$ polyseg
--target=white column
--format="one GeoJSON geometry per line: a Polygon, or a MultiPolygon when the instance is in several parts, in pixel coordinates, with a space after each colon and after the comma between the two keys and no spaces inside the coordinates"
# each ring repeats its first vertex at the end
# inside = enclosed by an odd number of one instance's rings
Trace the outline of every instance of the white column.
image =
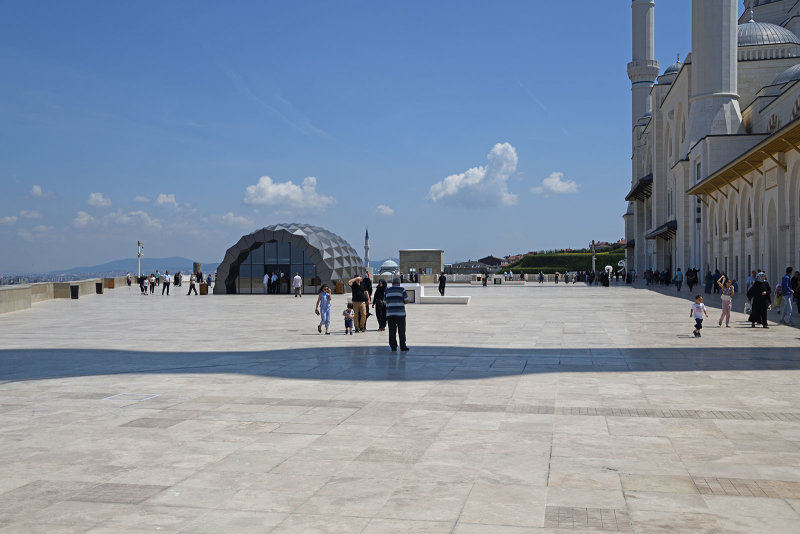
{"type": "Polygon", "coordinates": [[[692,0],[692,47],[690,146],[709,134],[736,134],[742,121],[739,105],[737,87],[737,0],[692,0]]]}
{"type": "Polygon", "coordinates": [[[654,0],[632,0],[632,60],[627,67],[628,75],[632,85],[632,125],[647,112],[650,111],[650,91],[659,72],[659,65],[654,56],[654,0]]]}

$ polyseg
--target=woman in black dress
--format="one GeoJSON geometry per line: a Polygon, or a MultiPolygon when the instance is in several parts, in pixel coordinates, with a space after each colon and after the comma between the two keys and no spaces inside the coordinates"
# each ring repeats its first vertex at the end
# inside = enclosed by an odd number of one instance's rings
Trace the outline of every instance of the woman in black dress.
{"type": "Polygon", "coordinates": [[[752,287],[747,291],[747,296],[751,301],[752,310],[748,320],[751,322],[751,326],[755,327],[756,322],[762,324],[763,328],[768,328],[767,319],[767,311],[768,307],[771,303],[771,289],[769,284],[766,279],[766,275],[762,272],[757,275],[756,280],[752,287]]]}

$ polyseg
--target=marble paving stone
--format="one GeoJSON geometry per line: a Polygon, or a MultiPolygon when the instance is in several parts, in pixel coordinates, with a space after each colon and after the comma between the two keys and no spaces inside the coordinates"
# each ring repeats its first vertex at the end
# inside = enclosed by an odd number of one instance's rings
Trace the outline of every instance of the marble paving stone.
{"type": "Polygon", "coordinates": [[[0,319],[0,532],[336,532],[420,532],[576,534],[614,528],[618,532],[794,532],[800,500],[800,365],[796,330],[781,325],[764,332],[741,328],[709,332],[701,339],[687,338],[688,297],[628,287],[595,288],[577,285],[452,289],[472,297],[469,307],[408,306],[409,354],[391,354],[371,321],[367,334],[317,336],[312,301],[245,295],[146,299],[124,288],[77,301],[46,301],[0,319]],[[181,316],[226,329],[142,340],[130,334],[130,324],[181,316]],[[514,310],[514,327],[496,310],[514,310]],[[279,314],[281,322],[263,320],[279,314]]]}
{"type": "Polygon", "coordinates": [[[590,508],[555,506],[546,506],[544,521],[546,527],[568,530],[589,530],[619,532],[630,532],[630,524],[627,512],[623,509],[603,508],[590,508]]]}
{"type": "Polygon", "coordinates": [[[140,503],[152,496],[166,489],[166,486],[135,484],[103,483],[70,496],[69,500],[76,501],[102,503],[113,503],[136,504],[140,503]]]}

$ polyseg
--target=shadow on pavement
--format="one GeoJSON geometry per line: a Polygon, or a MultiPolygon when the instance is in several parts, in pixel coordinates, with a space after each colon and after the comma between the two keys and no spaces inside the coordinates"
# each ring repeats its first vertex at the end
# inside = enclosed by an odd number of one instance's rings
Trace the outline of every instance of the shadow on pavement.
{"type": "Polygon", "coordinates": [[[24,380],[107,375],[152,373],[197,374],[234,373],[256,376],[317,380],[417,381],[475,379],[539,373],[584,372],[732,371],[800,370],[800,350],[790,348],[714,347],[607,349],[508,349],[442,346],[414,346],[409,353],[391,352],[385,347],[350,347],[241,352],[156,352],[77,349],[46,349],[0,350],[0,384],[24,380]]]}

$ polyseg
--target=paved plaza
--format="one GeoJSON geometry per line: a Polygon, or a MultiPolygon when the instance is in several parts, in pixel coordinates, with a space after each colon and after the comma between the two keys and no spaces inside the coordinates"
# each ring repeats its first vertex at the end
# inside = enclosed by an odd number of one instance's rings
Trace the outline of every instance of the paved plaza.
{"type": "Polygon", "coordinates": [[[43,302],[28,310],[0,316],[0,533],[308,533],[315,532],[507,534],[528,533],[799,533],[800,525],[800,330],[790,327],[750,328],[737,298],[732,328],[717,327],[719,308],[712,308],[701,339],[692,337],[689,292],[677,295],[624,287],[548,286],[520,287],[448,286],[448,293],[472,296],[470,305],[408,305],[409,353],[392,353],[372,317],[366,334],[343,336],[344,295],[334,296],[332,335],[317,335],[313,296],[186,296],[176,287],[172,296],[139,296],[138,288],[109,290],[105,295],[43,302]]]}

